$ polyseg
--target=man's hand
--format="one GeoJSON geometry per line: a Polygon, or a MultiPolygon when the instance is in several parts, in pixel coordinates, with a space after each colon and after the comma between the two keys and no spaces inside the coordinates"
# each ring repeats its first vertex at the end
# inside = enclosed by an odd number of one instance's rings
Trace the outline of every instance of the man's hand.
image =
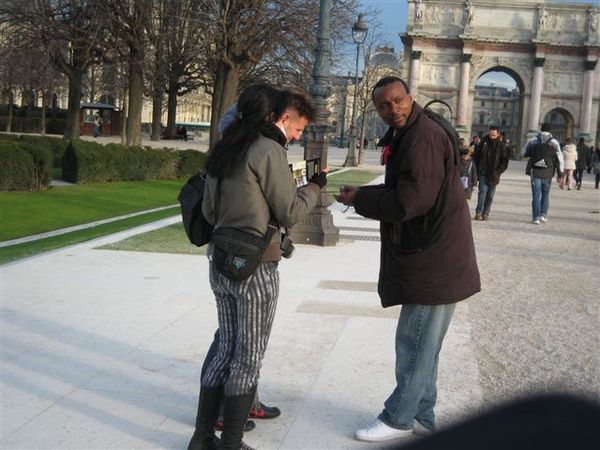
{"type": "Polygon", "coordinates": [[[341,186],[339,189],[340,193],[338,195],[334,195],[335,199],[346,206],[353,206],[354,200],[355,195],[359,188],[352,186],[341,186]]]}

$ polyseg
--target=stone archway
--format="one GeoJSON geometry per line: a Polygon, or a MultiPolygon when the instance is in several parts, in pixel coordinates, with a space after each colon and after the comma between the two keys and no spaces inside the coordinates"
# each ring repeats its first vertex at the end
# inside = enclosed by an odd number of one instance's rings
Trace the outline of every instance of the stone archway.
{"type": "Polygon", "coordinates": [[[523,106],[526,90],[522,75],[507,65],[497,65],[487,68],[482,68],[479,74],[474,73],[471,81],[470,92],[471,103],[470,128],[470,134],[482,136],[487,133],[489,125],[497,125],[509,145],[519,146],[524,121],[523,106]],[[516,90],[502,86],[478,86],[478,82],[483,76],[493,72],[500,72],[509,76],[515,82],[516,90]]]}
{"type": "Polygon", "coordinates": [[[408,81],[410,92],[421,105],[435,98],[447,101],[455,112],[452,122],[463,137],[470,135],[475,82],[484,72],[500,69],[512,74],[519,84],[521,97],[518,139],[516,143],[519,147],[528,139],[539,132],[545,112],[560,107],[570,112],[573,122],[573,138],[583,137],[589,142],[599,137],[600,91],[597,87],[600,79],[600,8],[589,4],[580,3],[574,4],[548,3],[537,0],[494,0],[408,0],[408,22],[406,32],[401,34],[405,49],[405,63],[402,69],[402,77],[408,81]]]}
{"type": "Polygon", "coordinates": [[[565,142],[566,138],[569,137],[575,141],[574,134],[574,122],[572,114],[567,110],[563,108],[554,108],[546,113],[542,122],[550,124],[552,136],[558,140],[561,144],[565,142]]]}

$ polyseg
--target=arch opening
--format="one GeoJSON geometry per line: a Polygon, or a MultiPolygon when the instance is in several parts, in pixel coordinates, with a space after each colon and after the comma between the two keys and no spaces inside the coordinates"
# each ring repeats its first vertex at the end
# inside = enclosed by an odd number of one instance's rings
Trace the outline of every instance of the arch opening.
{"type": "Polygon", "coordinates": [[[495,66],[484,71],[477,79],[475,83],[471,119],[471,136],[482,136],[488,133],[489,127],[493,125],[498,127],[506,142],[516,152],[520,145],[521,138],[524,91],[524,84],[521,77],[513,70],[503,66],[495,66]]]}

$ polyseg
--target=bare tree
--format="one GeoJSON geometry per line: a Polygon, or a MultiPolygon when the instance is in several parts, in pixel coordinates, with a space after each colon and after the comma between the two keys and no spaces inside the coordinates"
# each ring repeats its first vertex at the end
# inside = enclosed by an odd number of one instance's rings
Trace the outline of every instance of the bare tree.
{"type": "Polygon", "coordinates": [[[12,46],[7,38],[7,28],[0,25],[0,59],[3,63],[0,66],[0,93],[7,98],[8,110],[8,118],[6,128],[6,132],[12,132],[14,95],[17,88],[18,74],[17,68],[18,68],[19,55],[16,49],[12,46]]]}
{"type": "MultiPolygon", "coordinates": [[[[203,52],[206,56],[204,70],[210,77],[210,83],[207,87],[212,90],[211,132],[210,141],[214,142],[217,136],[216,124],[223,113],[233,102],[241,85],[261,78],[284,84],[307,86],[310,79],[315,46],[319,0],[206,0],[202,9],[201,21],[205,26],[202,31],[203,52]]],[[[331,27],[336,40],[348,34],[357,6],[356,0],[339,0],[334,3],[331,27]]]]}
{"type": "Polygon", "coordinates": [[[209,79],[203,70],[205,58],[202,44],[198,37],[199,31],[198,26],[203,28],[205,24],[201,23],[202,16],[201,11],[204,1],[196,0],[171,0],[171,9],[167,17],[168,24],[166,41],[167,67],[167,77],[168,81],[167,88],[168,101],[167,114],[167,128],[171,134],[175,131],[177,103],[179,97],[194,91],[201,86],[206,85],[209,79]]]}
{"type": "Polygon", "coordinates": [[[69,81],[68,122],[64,137],[69,139],[79,137],[79,113],[83,78],[89,66],[99,61],[105,45],[105,23],[94,1],[86,0],[35,0],[28,2],[17,0],[3,0],[0,6],[0,12],[8,33],[41,45],[47,49],[51,62],[57,70],[66,75],[69,81]]]}
{"type": "Polygon", "coordinates": [[[146,32],[151,15],[146,13],[151,10],[152,0],[96,0],[95,4],[109,22],[112,33],[119,40],[119,44],[115,47],[127,61],[129,70],[128,81],[128,112],[126,120],[126,146],[141,146],[141,119],[143,106],[144,88],[144,62],[147,46],[147,39],[146,32]]]}

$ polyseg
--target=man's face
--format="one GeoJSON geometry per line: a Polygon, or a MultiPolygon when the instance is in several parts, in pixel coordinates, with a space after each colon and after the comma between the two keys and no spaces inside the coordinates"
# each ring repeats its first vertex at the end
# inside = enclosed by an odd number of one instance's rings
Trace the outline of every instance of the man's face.
{"type": "Polygon", "coordinates": [[[373,98],[374,104],[379,115],[389,126],[398,129],[405,126],[412,110],[413,100],[411,96],[406,91],[402,83],[398,82],[394,82],[378,88],[374,92],[373,98]]]}
{"type": "Polygon", "coordinates": [[[301,116],[293,109],[287,109],[275,124],[277,126],[283,131],[286,136],[288,143],[293,140],[299,140],[305,128],[309,121],[306,117],[301,116]]]}
{"type": "Polygon", "coordinates": [[[495,129],[490,129],[488,135],[491,140],[495,140],[498,139],[499,135],[499,131],[495,129]]]}

